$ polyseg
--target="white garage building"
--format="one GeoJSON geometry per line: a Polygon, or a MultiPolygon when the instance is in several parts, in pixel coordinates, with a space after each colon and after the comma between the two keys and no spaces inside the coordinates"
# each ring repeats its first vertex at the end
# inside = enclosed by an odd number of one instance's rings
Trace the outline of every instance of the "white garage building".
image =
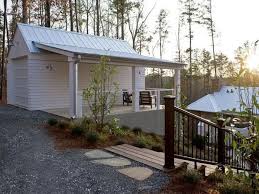
{"type": "MultiPolygon", "coordinates": [[[[140,55],[134,51],[126,41],[77,33],[25,24],[18,24],[13,43],[8,56],[7,73],[7,103],[31,110],[45,110],[66,108],[69,112],[69,116],[78,116],[80,107],[78,107],[78,93],[89,86],[90,75],[90,70],[91,66],[99,63],[101,56],[109,56],[111,65],[116,65],[118,73],[115,78],[119,83],[120,90],[128,90],[133,92],[133,111],[139,111],[139,103],[134,103],[138,101],[138,92],[145,89],[145,67],[156,67],[176,70],[176,82],[175,87],[180,93],[180,70],[185,65],[168,61],[140,55]]],[[[121,99],[118,99],[118,104],[122,104],[121,99]]]]}

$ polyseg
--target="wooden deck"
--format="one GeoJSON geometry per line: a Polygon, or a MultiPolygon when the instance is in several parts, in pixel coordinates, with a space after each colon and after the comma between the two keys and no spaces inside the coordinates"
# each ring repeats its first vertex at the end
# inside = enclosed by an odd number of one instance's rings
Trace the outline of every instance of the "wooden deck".
{"type": "MultiPolygon", "coordinates": [[[[160,170],[167,171],[169,170],[165,169],[164,168],[164,153],[160,152],[155,152],[155,151],[144,148],[139,148],[126,144],[122,144],[124,145],[113,146],[106,148],[106,150],[111,152],[125,157],[131,159],[149,166],[160,170]]],[[[214,172],[217,167],[216,165],[212,165],[201,163],[197,163],[197,167],[198,169],[202,166],[206,166],[205,170],[205,174],[206,176],[213,172],[214,172]]],[[[183,163],[187,163],[188,165],[188,169],[194,168],[194,162],[189,161],[176,158],[175,159],[175,166],[176,168],[180,167],[183,163]]]]}

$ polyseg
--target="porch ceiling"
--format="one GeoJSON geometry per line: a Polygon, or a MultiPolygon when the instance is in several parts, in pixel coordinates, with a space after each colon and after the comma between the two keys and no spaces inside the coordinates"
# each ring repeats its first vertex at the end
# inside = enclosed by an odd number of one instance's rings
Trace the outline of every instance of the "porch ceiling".
{"type": "Polygon", "coordinates": [[[183,69],[185,65],[186,64],[173,62],[172,61],[164,60],[152,57],[144,56],[137,53],[116,52],[116,51],[105,50],[79,47],[64,45],[46,43],[34,42],[34,44],[37,48],[42,49],[47,51],[72,57],[79,55],[81,56],[81,62],[91,63],[96,64],[94,63],[99,63],[101,55],[102,56],[106,56],[110,58],[110,64],[114,65],[137,66],[150,67],[154,68],[177,69],[183,69]]]}

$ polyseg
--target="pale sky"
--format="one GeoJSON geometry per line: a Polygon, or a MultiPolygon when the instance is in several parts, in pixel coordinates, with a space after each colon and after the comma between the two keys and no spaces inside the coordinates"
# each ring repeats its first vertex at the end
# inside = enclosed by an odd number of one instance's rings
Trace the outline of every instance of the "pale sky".
{"type": "MultiPolygon", "coordinates": [[[[225,53],[230,57],[233,57],[235,49],[239,46],[246,41],[255,41],[259,39],[259,24],[258,20],[259,16],[259,0],[213,0],[213,7],[214,17],[216,25],[216,30],[218,34],[218,37],[216,41],[216,51],[219,52],[221,51],[225,53]]],[[[176,44],[176,36],[178,11],[177,6],[177,0],[146,0],[149,6],[157,1],[156,8],[153,13],[149,21],[150,22],[154,23],[158,14],[160,9],[167,9],[170,13],[170,26],[171,26],[169,39],[172,45],[168,44],[166,48],[167,52],[166,56],[168,59],[172,58],[175,52],[176,44]]],[[[210,49],[211,43],[207,33],[206,29],[194,29],[194,47],[201,48],[205,48],[210,49]]],[[[181,40],[187,43],[187,37],[181,40]]]]}
{"type": "MultiPolygon", "coordinates": [[[[219,36],[216,41],[216,50],[217,52],[221,51],[225,53],[230,57],[233,57],[234,51],[236,48],[246,41],[254,41],[259,39],[259,21],[258,23],[259,15],[259,0],[213,0],[213,9],[217,32],[219,36]]],[[[178,16],[178,0],[145,0],[146,10],[149,10],[156,2],[156,6],[148,20],[147,23],[151,30],[153,31],[155,26],[155,22],[160,9],[166,9],[169,13],[169,20],[170,30],[169,35],[168,42],[165,48],[164,59],[173,59],[175,55],[176,47],[176,35],[178,16]]],[[[210,40],[205,29],[194,29],[194,48],[205,48],[210,49],[210,40]]],[[[182,41],[185,47],[186,46],[187,38],[183,38],[182,41]]],[[[0,7],[3,8],[3,4],[1,0],[0,7]]],[[[8,0],[8,4],[12,1],[8,0]]]]}

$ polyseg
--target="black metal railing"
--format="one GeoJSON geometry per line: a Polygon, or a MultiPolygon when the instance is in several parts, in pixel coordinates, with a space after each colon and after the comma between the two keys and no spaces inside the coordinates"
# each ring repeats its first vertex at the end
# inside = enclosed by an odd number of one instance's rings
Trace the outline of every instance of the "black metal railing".
{"type": "Polygon", "coordinates": [[[175,157],[192,161],[197,165],[197,162],[219,165],[228,165],[236,169],[249,170],[251,165],[245,160],[244,153],[235,151],[233,142],[235,142],[238,147],[241,140],[230,130],[225,129],[222,125],[216,124],[212,122],[185,110],[174,106],[174,102],[175,98],[169,97],[165,97],[165,151],[166,159],[167,161],[165,166],[171,166],[169,159],[170,158],[171,162],[175,160],[171,158],[175,157]],[[166,147],[170,145],[170,149],[166,147]],[[166,156],[169,155],[170,157],[166,156]]]}
{"type": "Polygon", "coordinates": [[[182,158],[187,157],[192,159],[193,161],[202,162],[213,164],[217,164],[228,165],[234,168],[241,169],[246,169],[250,166],[245,161],[244,155],[240,152],[236,152],[233,146],[233,142],[240,143],[240,141],[235,134],[231,131],[223,128],[223,127],[203,118],[177,107],[174,107],[175,120],[174,125],[174,144],[175,142],[174,149],[175,155],[182,158]]]}

